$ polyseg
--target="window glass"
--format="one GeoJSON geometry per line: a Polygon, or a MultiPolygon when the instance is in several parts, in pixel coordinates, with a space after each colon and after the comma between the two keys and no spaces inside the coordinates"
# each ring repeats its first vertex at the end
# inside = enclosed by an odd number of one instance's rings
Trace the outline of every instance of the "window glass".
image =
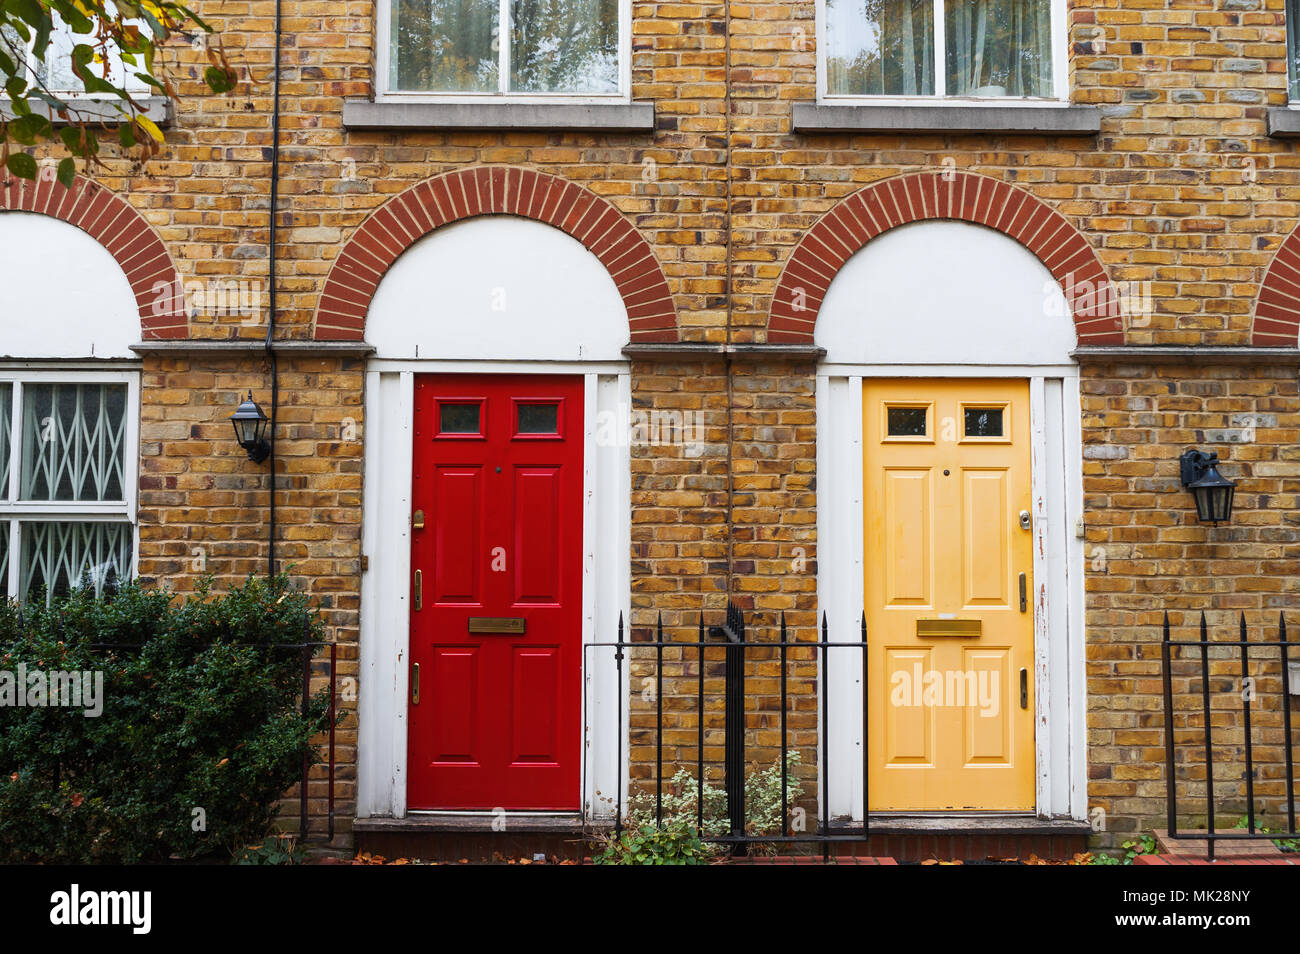
{"type": "Polygon", "coordinates": [[[0,599],[4,598],[9,592],[9,583],[10,561],[9,557],[11,528],[9,521],[0,520],[0,599]]]}
{"type": "Polygon", "coordinates": [[[833,95],[934,95],[934,33],[932,0],[825,0],[827,92],[833,95]]]}
{"type": "Polygon", "coordinates": [[[389,87],[393,90],[450,94],[611,94],[619,91],[619,0],[391,0],[389,87]],[[508,17],[508,37],[502,37],[502,14],[508,17]]]}
{"type": "Polygon", "coordinates": [[[9,497],[12,418],[13,385],[9,382],[0,382],[0,501],[9,497]]]}
{"type": "Polygon", "coordinates": [[[511,0],[511,91],[555,93],[612,93],[618,90],[618,0],[511,0]]]}
{"type": "Polygon", "coordinates": [[[497,92],[499,85],[499,2],[493,0],[392,0],[391,84],[393,89],[436,92],[497,92]]]}
{"type": "Polygon", "coordinates": [[[945,0],[945,30],[947,94],[955,96],[1000,97],[1048,97],[1052,91],[1050,0],[945,0]]]}
{"type": "MultiPolygon", "coordinates": [[[[42,57],[38,59],[31,43],[24,44],[15,32],[5,31],[12,34],[7,38],[10,50],[19,50],[40,83],[54,94],[86,94],[84,82],[72,71],[72,51],[77,44],[90,46],[100,53],[95,34],[77,34],[54,12],[54,25],[49,44],[42,57]]],[[[134,91],[146,91],[150,87],[132,74],[145,71],[141,62],[134,65],[124,63],[119,50],[110,43],[108,54],[107,73],[103,62],[93,61],[89,68],[96,75],[115,85],[134,91]]],[[[147,24],[132,20],[143,30],[148,30],[147,24]]]]}
{"type": "Polygon", "coordinates": [[[832,95],[926,96],[939,94],[963,97],[1049,97],[1053,94],[1051,16],[1051,0],[825,0],[826,93],[832,95]],[[935,30],[936,7],[942,11],[943,31],[935,30]],[[941,64],[941,77],[935,77],[936,64],[941,64]]]}
{"type": "Polygon", "coordinates": [[[123,500],[123,483],[126,389],[125,384],[77,383],[28,383],[24,389],[21,498],[25,500],[92,501],[123,500]]]}
{"type": "Polygon", "coordinates": [[[114,591],[131,576],[133,527],[124,522],[46,521],[27,521],[22,528],[22,546],[20,600],[49,599],[65,595],[74,588],[91,587],[97,596],[114,591]]]}

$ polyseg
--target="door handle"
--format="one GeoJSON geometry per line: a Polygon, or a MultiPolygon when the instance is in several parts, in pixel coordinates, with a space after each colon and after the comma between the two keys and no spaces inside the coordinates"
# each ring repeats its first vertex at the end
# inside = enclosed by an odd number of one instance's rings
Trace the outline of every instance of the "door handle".
{"type": "Polygon", "coordinates": [[[1020,706],[1023,710],[1028,708],[1028,672],[1026,667],[1019,670],[1020,693],[1020,706]]]}
{"type": "Polygon", "coordinates": [[[413,598],[414,608],[417,612],[422,609],[422,571],[417,569],[414,573],[413,592],[413,598]]]}
{"type": "Polygon", "coordinates": [[[419,704],[420,700],[420,664],[415,662],[412,666],[412,675],[411,679],[412,685],[412,704],[419,704]]]}
{"type": "Polygon", "coordinates": [[[1019,594],[1019,611],[1024,614],[1027,610],[1027,577],[1025,572],[1019,574],[1018,582],[1019,594]]]}

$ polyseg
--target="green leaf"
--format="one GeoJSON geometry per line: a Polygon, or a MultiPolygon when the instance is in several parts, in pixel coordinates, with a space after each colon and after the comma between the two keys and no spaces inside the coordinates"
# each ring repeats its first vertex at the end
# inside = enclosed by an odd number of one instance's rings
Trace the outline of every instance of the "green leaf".
{"type": "Polygon", "coordinates": [[[9,13],[35,28],[39,28],[47,15],[38,0],[4,0],[4,9],[9,13]]]}
{"type": "Polygon", "coordinates": [[[118,125],[119,142],[123,148],[130,148],[136,145],[136,140],[131,125],[125,122],[118,125]]]}
{"type": "Polygon", "coordinates": [[[151,14],[147,10],[141,9],[141,15],[150,28],[157,42],[162,44],[167,38],[167,32],[160,22],[151,14]]]}
{"type": "Polygon", "coordinates": [[[148,74],[140,72],[132,74],[138,79],[148,85],[161,91],[165,91],[165,88],[161,82],[148,74]]]}
{"type": "Polygon", "coordinates": [[[76,170],[75,161],[70,157],[66,157],[59,162],[56,175],[59,182],[66,188],[71,188],[75,178],[76,170]]]}
{"type": "MultiPolygon", "coordinates": [[[[75,155],[80,156],[84,154],[82,150],[81,141],[81,130],[72,126],[65,126],[59,129],[59,135],[66,148],[75,155]]],[[[87,138],[90,138],[92,134],[87,131],[87,138]]]]}
{"type": "Polygon", "coordinates": [[[51,124],[47,118],[41,115],[28,112],[11,123],[10,128],[15,134],[16,138],[19,133],[33,140],[46,138],[52,135],[53,129],[51,124]]]}
{"type": "Polygon", "coordinates": [[[210,66],[205,70],[204,77],[209,87],[213,92],[222,93],[230,92],[234,87],[233,79],[227,72],[214,66],[210,66]]]}
{"type": "Polygon", "coordinates": [[[21,178],[35,180],[37,173],[37,163],[33,157],[25,153],[11,153],[6,164],[11,173],[21,178]]]}

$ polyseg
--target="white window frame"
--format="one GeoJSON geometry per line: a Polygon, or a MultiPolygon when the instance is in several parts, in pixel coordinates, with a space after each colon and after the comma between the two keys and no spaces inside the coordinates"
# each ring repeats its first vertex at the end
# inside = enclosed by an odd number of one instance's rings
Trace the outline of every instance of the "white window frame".
{"type": "Polygon", "coordinates": [[[131,579],[137,576],[139,554],[138,503],[140,375],[134,369],[89,370],[77,365],[28,364],[0,366],[0,384],[12,384],[9,486],[7,499],[0,501],[0,521],[8,521],[9,545],[8,597],[19,599],[21,576],[21,523],[28,522],[83,521],[90,517],[96,522],[123,522],[132,526],[131,579]],[[113,383],[126,385],[123,485],[123,501],[24,501],[20,499],[22,427],[22,391],[24,385],[34,383],[113,383]]]}
{"type": "Polygon", "coordinates": [[[874,105],[965,105],[985,107],[1037,107],[1068,104],[1068,62],[1065,0],[1051,0],[1050,22],[1052,61],[1052,94],[1048,97],[966,97],[949,95],[946,91],[944,0],[933,0],[934,17],[935,93],[910,96],[898,94],[872,94],[864,95],[830,94],[827,89],[826,43],[821,42],[826,36],[825,0],[816,0],[815,25],[817,39],[817,102],[829,105],[869,104],[874,105]]]}
{"type": "MultiPolygon", "coordinates": [[[[508,92],[504,88],[509,81],[510,43],[501,41],[501,66],[498,91],[489,92],[441,92],[392,90],[389,85],[392,50],[392,21],[391,0],[381,0],[376,8],[376,61],[375,102],[381,102],[500,103],[567,104],[630,102],[631,88],[631,48],[632,0],[619,0],[618,16],[619,90],[608,93],[564,94],[546,93],[508,92]]],[[[508,30],[511,0],[499,0],[499,22],[508,30]]]]}

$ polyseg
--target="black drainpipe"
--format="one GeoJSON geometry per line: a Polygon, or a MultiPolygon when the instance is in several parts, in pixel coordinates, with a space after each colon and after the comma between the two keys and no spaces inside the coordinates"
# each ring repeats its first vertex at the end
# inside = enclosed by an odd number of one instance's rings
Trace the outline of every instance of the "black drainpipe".
{"type": "Polygon", "coordinates": [[[274,55],[272,133],[270,183],[270,212],[268,242],[269,317],[265,344],[270,366],[271,402],[268,427],[270,478],[270,492],[268,530],[268,578],[274,577],[276,570],[275,548],[276,538],[276,421],[278,406],[278,378],[277,357],[274,346],[277,310],[277,226],[278,212],[281,45],[281,0],[276,0],[274,23],[274,55]]]}

